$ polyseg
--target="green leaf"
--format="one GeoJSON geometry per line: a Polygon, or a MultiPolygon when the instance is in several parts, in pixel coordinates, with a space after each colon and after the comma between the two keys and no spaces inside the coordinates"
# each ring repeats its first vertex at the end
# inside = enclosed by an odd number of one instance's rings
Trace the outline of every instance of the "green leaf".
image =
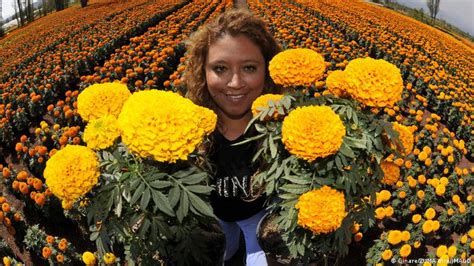
{"type": "Polygon", "coordinates": [[[199,183],[203,181],[206,177],[206,173],[204,172],[199,172],[190,175],[184,178],[180,179],[180,182],[185,184],[189,184],[190,185],[199,183]]]}
{"type": "Polygon", "coordinates": [[[189,191],[200,194],[209,194],[213,189],[212,187],[203,185],[192,185],[194,186],[190,186],[186,187],[189,191]]]}
{"type": "Polygon", "coordinates": [[[173,174],[174,177],[178,179],[182,179],[187,177],[191,175],[195,170],[195,168],[194,167],[190,167],[183,170],[178,171],[173,174]]]}
{"type": "Polygon", "coordinates": [[[146,236],[149,229],[151,225],[151,223],[149,219],[148,218],[144,218],[140,227],[138,234],[143,238],[146,236]]]}
{"type": "Polygon", "coordinates": [[[200,198],[194,194],[192,193],[187,193],[191,204],[199,213],[196,213],[197,214],[202,214],[210,217],[214,217],[213,211],[211,207],[207,204],[200,198]]]}
{"type": "Polygon", "coordinates": [[[351,148],[346,144],[343,142],[339,150],[342,154],[350,158],[355,158],[355,155],[351,148]]]}
{"type": "Polygon", "coordinates": [[[178,202],[180,198],[181,191],[178,185],[177,185],[170,189],[170,190],[168,194],[169,202],[171,207],[174,208],[178,202]]]}
{"type": "Polygon", "coordinates": [[[159,189],[165,188],[171,186],[172,184],[172,182],[170,181],[164,180],[166,181],[160,180],[156,180],[151,182],[150,181],[149,185],[154,188],[159,189]]]}
{"type": "Polygon", "coordinates": [[[132,199],[131,197],[130,203],[131,205],[135,204],[135,202],[139,199],[143,192],[145,188],[145,184],[143,183],[141,183],[138,187],[133,194],[132,199]]]}
{"type": "Polygon", "coordinates": [[[179,222],[182,222],[184,218],[185,217],[186,217],[189,211],[189,201],[187,193],[186,193],[183,191],[180,196],[180,199],[178,209],[176,213],[179,222]]]}
{"type": "Polygon", "coordinates": [[[301,194],[302,194],[308,191],[310,187],[307,185],[291,184],[287,184],[282,186],[281,185],[280,190],[282,190],[290,193],[301,194]]]}
{"type": "Polygon", "coordinates": [[[283,176],[282,178],[286,180],[291,181],[293,183],[303,185],[310,185],[312,183],[311,179],[306,178],[299,176],[283,176]]]}
{"type": "Polygon", "coordinates": [[[366,139],[358,139],[351,137],[346,136],[344,139],[344,140],[348,145],[348,146],[362,149],[366,149],[367,144],[365,140],[366,139]]]}
{"type": "Polygon", "coordinates": [[[145,211],[149,203],[151,197],[150,196],[150,189],[148,188],[146,188],[141,198],[140,205],[141,209],[145,211]]]}
{"type": "Polygon", "coordinates": [[[159,191],[152,191],[152,198],[154,202],[156,207],[161,211],[170,216],[174,217],[175,215],[171,204],[169,199],[162,193],[159,191]]]}
{"type": "Polygon", "coordinates": [[[274,159],[276,157],[277,153],[277,149],[276,145],[273,140],[272,135],[271,133],[269,136],[269,141],[268,139],[270,151],[271,157],[272,158],[274,159]]]}

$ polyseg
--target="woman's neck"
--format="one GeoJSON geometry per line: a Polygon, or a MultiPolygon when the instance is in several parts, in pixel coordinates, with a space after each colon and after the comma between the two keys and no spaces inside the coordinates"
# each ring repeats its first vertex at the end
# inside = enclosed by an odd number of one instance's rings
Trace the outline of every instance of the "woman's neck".
{"type": "Polygon", "coordinates": [[[242,135],[244,133],[245,129],[250,121],[252,117],[251,111],[247,112],[244,116],[237,118],[233,118],[229,117],[224,114],[219,114],[220,125],[218,128],[219,132],[227,139],[231,141],[236,139],[242,135]]]}

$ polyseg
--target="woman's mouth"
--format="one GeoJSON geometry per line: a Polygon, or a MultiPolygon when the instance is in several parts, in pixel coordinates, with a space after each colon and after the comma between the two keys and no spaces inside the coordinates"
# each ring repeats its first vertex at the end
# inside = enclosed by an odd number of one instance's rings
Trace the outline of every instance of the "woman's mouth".
{"type": "Polygon", "coordinates": [[[244,99],[245,95],[246,94],[225,94],[226,98],[231,102],[239,102],[244,99]]]}

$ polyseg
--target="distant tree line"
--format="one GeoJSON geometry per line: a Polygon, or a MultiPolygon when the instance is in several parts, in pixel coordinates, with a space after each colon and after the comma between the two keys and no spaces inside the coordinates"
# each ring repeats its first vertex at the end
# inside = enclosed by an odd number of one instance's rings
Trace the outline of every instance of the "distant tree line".
{"type": "MultiPolygon", "coordinates": [[[[59,11],[64,9],[68,7],[70,0],[39,0],[39,3],[34,3],[33,0],[14,0],[12,6],[15,11],[15,18],[17,21],[18,26],[22,26],[35,20],[34,19],[48,14],[55,11],[59,11]]],[[[1,15],[2,9],[4,2],[0,0],[0,38],[5,34],[3,27],[5,21],[1,15]]],[[[87,6],[88,0],[79,0],[81,7],[87,6]]]]}

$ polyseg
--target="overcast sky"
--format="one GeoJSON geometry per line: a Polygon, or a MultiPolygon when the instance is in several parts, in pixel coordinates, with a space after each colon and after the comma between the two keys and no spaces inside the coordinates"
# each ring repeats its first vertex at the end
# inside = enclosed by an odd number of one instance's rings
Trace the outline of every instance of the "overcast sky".
{"type": "MultiPolygon", "coordinates": [[[[450,23],[471,34],[474,35],[474,0],[440,0],[440,9],[438,15],[438,17],[445,20],[450,23]]],[[[407,6],[414,8],[423,8],[427,14],[428,10],[426,4],[426,0],[395,0],[398,2],[407,6]]],[[[12,4],[14,0],[1,0],[3,9],[2,14],[4,18],[11,16],[14,12],[12,4]]],[[[38,2],[38,0],[34,0],[34,2],[38,2]]]]}

